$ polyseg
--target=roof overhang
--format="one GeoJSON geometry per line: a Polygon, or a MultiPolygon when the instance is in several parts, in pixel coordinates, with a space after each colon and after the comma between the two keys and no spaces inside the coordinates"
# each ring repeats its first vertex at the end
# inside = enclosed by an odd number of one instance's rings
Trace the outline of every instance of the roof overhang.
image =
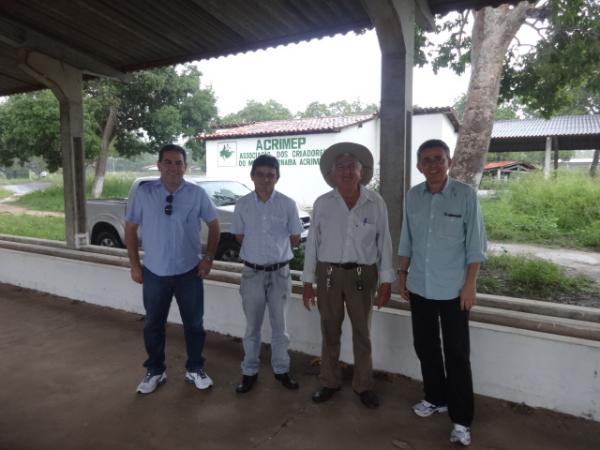
{"type": "MultiPolygon", "coordinates": [[[[18,69],[16,54],[19,49],[38,52],[69,64],[87,74],[105,76],[123,79],[125,72],[204,59],[271,47],[353,31],[358,32],[373,26],[364,6],[365,0],[305,0],[298,2],[283,0],[171,0],[167,2],[142,0],[112,1],[82,0],[75,2],[64,0],[9,0],[0,2],[0,96],[42,88],[38,82],[18,69]]],[[[416,21],[423,26],[431,21],[431,14],[444,14],[450,11],[501,4],[507,1],[483,0],[416,0],[416,21]]]]}

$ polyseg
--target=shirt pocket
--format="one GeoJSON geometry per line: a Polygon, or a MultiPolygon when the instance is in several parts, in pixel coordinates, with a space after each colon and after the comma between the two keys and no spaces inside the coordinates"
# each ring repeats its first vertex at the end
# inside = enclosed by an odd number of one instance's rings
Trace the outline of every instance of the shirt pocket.
{"type": "Polygon", "coordinates": [[[376,244],[377,229],[375,225],[368,223],[364,223],[359,225],[358,225],[356,230],[357,236],[357,240],[361,248],[367,249],[376,244]]]}
{"type": "Polygon", "coordinates": [[[271,215],[269,219],[271,233],[283,234],[287,234],[287,216],[271,215]]]}
{"type": "Polygon", "coordinates": [[[462,217],[446,216],[442,216],[438,224],[438,234],[442,237],[447,239],[456,240],[464,240],[464,227],[462,217]]]}

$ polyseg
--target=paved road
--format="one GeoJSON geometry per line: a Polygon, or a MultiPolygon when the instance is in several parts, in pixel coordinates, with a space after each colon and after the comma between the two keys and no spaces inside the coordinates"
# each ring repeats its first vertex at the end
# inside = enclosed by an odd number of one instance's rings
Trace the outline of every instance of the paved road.
{"type": "Polygon", "coordinates": [[[529,244],[489,242],[488,245],[489,250],[495,253],[500,253],[505,250],[512,255],[529,255],[534,257],[551,261],[566,268],[568,272],[585,275],[595,280],[600,282],[600,253],[568,249],[550,248],[529,244]]]}
{"type": "Polygon", "coordinates": [[[23,195],[34,191],[43,190],[51,186],[51,182],[31,182],[33,183],[3,185],[2,188],[6,190],[10,191],[17,195],[23,195]]]}

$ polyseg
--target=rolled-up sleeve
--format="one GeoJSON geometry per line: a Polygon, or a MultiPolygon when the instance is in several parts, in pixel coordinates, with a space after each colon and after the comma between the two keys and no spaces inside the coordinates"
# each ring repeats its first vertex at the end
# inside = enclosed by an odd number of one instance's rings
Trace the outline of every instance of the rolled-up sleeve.
{"type": "Polygon", "coordinates": [[[302,234],[303,228],[302,223],[299,217],[298,208],[294,201],[290,201],[288,208],[288,231],[290,235],[298,235],[302,234]]]}
{"type": "Polygon", "coordinates": [[[487,248],[487,242],[485,228],[479,201],[477,197],[477,193],[473,190],[468,199],[467,204],[467,218],[466,223],[467,227],[466,234],[466,258],[467,264],[480,263],[485,261],[485,252],[487,248]]]}
{"type": "Polygon", "coordinates": [[[241,235],[245,234],[245,230],[242,212],[243,206],[242,201],[238,200],[236,203],[233,214],[232,223],[232,231],[234,235],[241,235]]]}
{"type": "Polygon", "coordinates": [[[392,283],[395,279],[392,257],[393,253],[392,242],[390,233],[387,208],[383,200],[378,201],[378,215],[379,227],[377,240],[378,252],[378,259],[379,283],[392,283]]]}
{"type": "Polygon", "coordinates": [[[404,209],[402,223],[400,238],[399,242],[398,255],[411,258],[412,256],[412,239],[408,217],[408,196],[406,197],[404,209]]]}
{"type": "Polygon", "coordinates": [[[315,275],[317,263],[317,250],[319,238],[319,213],[318,202],[315,202],[313,209],[311,220],[311,224],[305,248],[304,263],[302,277],[302,281],[308,283],[315,283],[315,275]]]}

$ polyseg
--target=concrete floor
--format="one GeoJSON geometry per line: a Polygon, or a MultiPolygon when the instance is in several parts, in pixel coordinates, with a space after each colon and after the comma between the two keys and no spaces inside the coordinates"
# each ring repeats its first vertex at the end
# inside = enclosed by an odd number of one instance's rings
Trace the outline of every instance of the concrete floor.
{"type": "MultiPolygon", "coordinates": [[[[378,410],[368,410],[361,405],[349,384],[329,402],[318,406],[310,401],[310,395],[319,385],[311,357],[294,353],[292,357],[293,368],[301,387],[299,391],[288,392],[274,380],[266,363],[254,391],[242,396],[235,394],[242,349],[239,339],[212,333],[208,337],[205,350],[207,371],[216,382],[210,391],[199,391],[183,382],[185,355],[182,327],[169,324],[167,352],[169,380],[156,393],[146,396],[136,395],[135,388],[144,373],[141,363],[145,357],[141,334],[143,323],[140,316],[0,284],[0,380],[0,450],[137,449],[324,449],[363,450],[404,448],[416,450],[458,448],[447,441],[450,425],[446,413],[422,420],[411,413],[410,405],[421,398],[421,383],[398,376],[378,374],[376,388],[383,403],[378,410]]],[[[600,423],[477,396],[472,449],[503,450],[598,450],[600,446],[600,423]]],[[[264,348],[263,362],[268,363],[268,348],[264,348]]],[[[351,367],[345,372],[350,377],[351,367]]]]}

